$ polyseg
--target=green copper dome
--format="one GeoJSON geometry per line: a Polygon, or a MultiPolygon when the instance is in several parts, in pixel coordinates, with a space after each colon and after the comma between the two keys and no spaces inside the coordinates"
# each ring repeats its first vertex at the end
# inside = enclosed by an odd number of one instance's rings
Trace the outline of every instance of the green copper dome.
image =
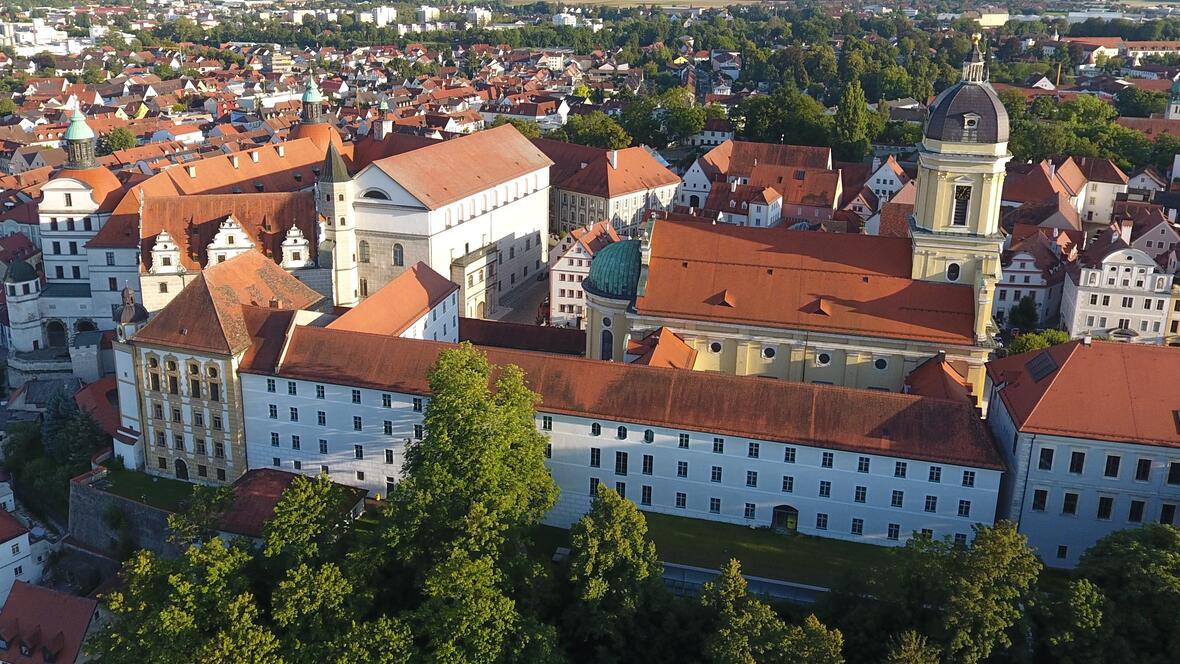
{"type": "Polygon", "coordinates": [[[22,259],[17,259],[10,264],[6,275],[4,281],[10,283],[18,283],[32,281],[38,278],[37,271],[29,263],[22,259]]]}
{"type": "Polygon", "coordinates": [[[592,260],[589,276],[582,284],[584,290],[599,296],[619,300],[633,300],[636,295],[641,266],[641,249],[639,240],[625,240],[608,245],[599,251],[592,260]]]}
{"type": "Polygon", "coordinates": [[[1180,98],[1180,77],[1173,82],[1171,89],[1171,96],[1174,98],[1180,98]]]}
{"type": "Polygon", "coordinates": [[[321,103],[323,98],[320,90],[313,77],[310,76],[306,84],[304,93],[302,97],[302,102],[307,103],[321,103]]]}
{"type": "Polygon", "coordinates": [[[94,139],[95,135],[93,131],[86,122],[85,117],[76,107],[70,119],[70,123],[64,137],[66,141],[70,141],[89,140],[94,139]]]}

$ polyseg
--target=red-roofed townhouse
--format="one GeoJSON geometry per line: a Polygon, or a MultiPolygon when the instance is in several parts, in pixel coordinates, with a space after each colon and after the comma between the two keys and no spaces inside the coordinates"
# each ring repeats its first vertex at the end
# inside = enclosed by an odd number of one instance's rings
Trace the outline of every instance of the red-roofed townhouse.
{"type": "Polygon", "coordinates": [[[608,220],[573,229],[550,253],[549,301],[550,305],[550,324],[580,328],[583,321],[585,298],[581,283],[589,273],[593,257],[603,247],[619,241],[620,237],[608,220]]]}

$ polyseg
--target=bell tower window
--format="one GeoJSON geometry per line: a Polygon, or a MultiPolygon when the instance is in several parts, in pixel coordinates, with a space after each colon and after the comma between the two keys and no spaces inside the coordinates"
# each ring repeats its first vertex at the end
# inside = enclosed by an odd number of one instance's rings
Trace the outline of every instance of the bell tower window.
{"type": "Polygon", "coordinates": [[[971,194],[971,186],[956,185],[954,189],[954,196],[951,222],[953,226],[966,226],[971,194]]]}

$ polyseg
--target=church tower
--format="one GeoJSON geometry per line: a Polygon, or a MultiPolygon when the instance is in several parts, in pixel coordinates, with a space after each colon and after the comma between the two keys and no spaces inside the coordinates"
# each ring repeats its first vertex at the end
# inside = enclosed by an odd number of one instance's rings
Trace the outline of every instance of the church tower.
{"type": "Polygon", "coordinates": [[[72,170],[80,170],[89,169],[97,166],[95,141],[95,133],[86,122],[85,117],[78,108],[75,108],[64,137],[66,143],[67,159],[63,167],[72,170]]]}
{"type": "Polygon", "coordinates": [[[335,144],[330,143],[317,185],[320,213],[325,218],[320,256],[331,256],[333,305],[351,307],[359,303],[360,299],[357,254],[357,243],[355,222],[351,219],[354,194],[354,186],[339,150],[335,144]]]}
{"type": "Polygon", "coordinates": [[[1006,163],[1012,158],[1008,151],[1009,121],[1005,108],[986,79],[985,66],[977,35],[975,45],[962,67],[962,80],[944,91],[935,99],[919,150],[916,202],[912,225],[913,249],[912,277],[916,279],[973,285],[976,304],[974,330],[977,343],[985,343],[989,338],[993,295],[1000,272],[1001,240],[999,217],[1006,163]]]}

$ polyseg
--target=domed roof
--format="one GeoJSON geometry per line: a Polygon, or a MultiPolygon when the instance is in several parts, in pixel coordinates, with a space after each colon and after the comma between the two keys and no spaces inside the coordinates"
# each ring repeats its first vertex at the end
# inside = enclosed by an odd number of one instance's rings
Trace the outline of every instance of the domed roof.
{"type": "Polygon", "coordinates": [[[926,138],[940,141],[970,143],[1006,143],[1009,138],[1009,119],[1005,108],[992,87],[985,79],[985,66],[977,35],[975,44],[962,67],[962,80],[942,92],[933,102],[924,134],[926,138]]]}
{"type": "Polygon", "coordinates": [[[121,324],[133,324],[145,322],[148,318],[148,314],[143,306],[134,300],[134,293],[129,286],[125,286],[121,293],[122,304],[116,311],[113,317],[114,322],[121,324]]]}
{"type": "Polygon", "coordinates": [[[313,76],[308,78],[302,98],[302,102],[307,103],[321,103],[323,99],[322,94],[313,76]]]}
{"type": "Polygon", "coordinates": [[[639,240],[624,240],[607,245],[596,253],[592,261],[589,274],[582,285],[584,290],[599,296],[613,299],[629,301],[635,299],[641,266],[641,249],[639,240]]]}
{"type": "Polygon", "coordinates": [[[1173,83],[1171,87],[1171,93],[1173,98],[1180,97],[1180,78],[1177,78],[1173,83]]]}
{"type": "Polygon", "coordinates": [[[91,127],[86,123],[85,116],[76,107],[70,118],[70,122],[64,137],[66,141],[90,140],[95,138],[95,134],[91,127]]]}
{"type": "Polygon", "coordinates": [[[10,263],[4,282],[9,283],[18,283],[36,280],[38,276],[36,269],[23,259],[18,259],[10,263]]]}

